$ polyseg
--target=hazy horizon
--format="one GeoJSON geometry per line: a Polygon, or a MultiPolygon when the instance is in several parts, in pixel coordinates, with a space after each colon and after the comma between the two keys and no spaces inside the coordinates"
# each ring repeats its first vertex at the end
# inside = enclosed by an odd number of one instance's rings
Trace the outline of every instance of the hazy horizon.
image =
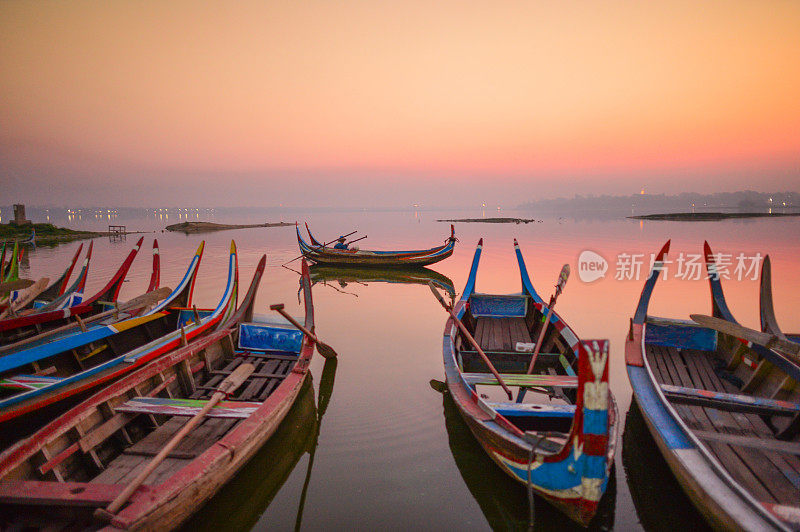
{"type": "Polygon", "coordinates": [[[800,190],[800,52],[795,33],[800,24],[800,3],[772,2],[634,4],[623,2],[543,4],[511,1],[486,4],[407,2],[273,3],[115,3],[12,1],[0,3],[0,124],[0,177],[4,202],[33,204],[105,204],[123,207],[174,205],[401,208],[416,203],[452,208],[484,202],[511,208],[529,201],[575,195],[696,192],[800,190]]]}

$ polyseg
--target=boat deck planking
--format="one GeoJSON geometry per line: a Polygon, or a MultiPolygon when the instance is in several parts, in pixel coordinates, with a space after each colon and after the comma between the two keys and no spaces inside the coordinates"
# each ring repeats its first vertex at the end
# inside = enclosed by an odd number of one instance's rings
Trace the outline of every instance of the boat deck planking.
{"type": "Polygon", "coordinates": [[[526,326],[524,318],[502,318],[480,317],[476,320],[474,337],[482,349],[489,351],[514,351],[517,342],[532,343],[531,336],[526,326]]]}
{"type": "MultiPolygon", "coordinates": [[[[286,356],[269,357],[259,352],[259,357],[251,357],[249,353],[242,353],[217,370],[211,371],[209,377],[196,387],[196,391],[190,395],[192,399],[209,399],[221,381],[243,363],[247,362],[255,365],[256,369],[253,373],[229,400],[238,401],[265,400],[291,371],[296,363],[292,360],[286,360],[286,356]],[[274,375],[269,377],[260,377],[260,373],[274,375]]],[[[157,415],[162,424],[133,445],[125,449],[107,465],[98,475],[91,479],[90,483],[111,484],[127,483],[135,478],[138,473],[188,421],[188,417],[157,415]]],[[[238,423],[241,419],[207,418],[182,440],[179,444],[146,480],[144,484],[159,484],[176,473],[220,439],[238,423]]],[[[203,374],[202,370],[194,375],[196,380],[203,374]]]]}
{"type": "MultiPolygon", "coordinates": [[[[761,501],[794,505],[800,496],[800,458],[791,454],[726,443],[709,438],[705,440],[708,447],[734,478],[749,490],[761,501]]],[[[716,359],[714,353],[695,350],[680,350],[670,347],[647,344],[646,356],[658,383],[730,393],[736,393],[740,391],[734,384],[719,376],[712,363],[716,359]]],[[[722,435],[766,439],[774,439],[774,432],[758,414],[725,411],[706,406],[681,404],[673,402],[673,406],[692,431],[717,433],[722,435]]]]}

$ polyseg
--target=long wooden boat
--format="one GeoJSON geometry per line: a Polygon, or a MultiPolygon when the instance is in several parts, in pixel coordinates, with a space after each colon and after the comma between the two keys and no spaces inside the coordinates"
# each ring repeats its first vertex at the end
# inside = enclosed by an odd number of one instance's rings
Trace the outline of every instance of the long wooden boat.
{"type": "MultiPolygon", "coordinates": [[[[733,530],[800,530],[800,446],[797,432],[785,431],[800,411],[800,367],[773,350],[700,326],[694,322],[649,316],[648,308],[653,289],[669,248],[669,240],[659,252],[641,294],[626,343],[626,365],[634,396],[652,436],[677,480],[697,508],[714,528],[733,530]]],[[[714,255],[706,242],[704,248],[711,293],[713,315],[736,324],[726,303],[714,255]]],[[[762,307],[762,315],[772,310],[762,307]]]]}
{"type": "MultiPolygon", "coordinates": [[[[313,341],[288,324],[251,322],[255,285],[251,285],[248,300],[220,330],[161,358],[101,391],[27,440],[0,454],[0,504],[17,508],[20,516],[27,517],[31,508],[43,505],[42,511],[66,516],[77,528],[91,526],[95,509],[106,507],[184,425],[185,417],[195,415],[226,377],[244,363],[256,366],[246,381],[209,412],[203,420],[167,457],[132,495],[127,504],[110,517],[110,529],[173,529],[194,512],[252,457],[277,428],[301,392],[309,374],[309,364],[314,351],[313,341]]],[[[306,311],[305,326],[313,331],[314,319],[308,267],[304,262],[302,279],[306,311]]],[[[263,271],[264,257],[258,267],[263,271]]]]}
{"type": "MultiPolygon", "coordinates": [[[[69,285],[69,279],[81,253],[84,244],[81,243],[75,253],[63,274],[56,279],[46,290],[41,293],[37,299],[37,301],[44,302],[44,304],[51,302],[66,292],[69,285]]],[[[32,308],[34,303],[33,303],[27,308],[32,308]]]]}
{"type": "Polygon", "coordinates": [[[213,311],[196,312],[184,306],[191,294],[203,244],[193,258],[181,284],[161,303],[144,315],[96,328],[4,355],[0,360],[0,423],[34,412],[40,415],[45,407],[50,412],[58,412],[60,402],[125,374],[193,339],[209,333],[226,320],[235,309],[238,287],[238,273],[236,249],[232,241],[230,251],[228,281],[221,300],[213,311]]]}
{"type": "Polygon", "coordinates": [[[394,268],[388,269],[349,267],[341,267],[317,265],[310,266],[312,284],[321,283],[337,282],[342,289],[349,283],[367,284],[373,282],[396,284],[412,284],[427,285],[432,282],[437,287],[445,291],[453,297],[455,296],[455,290],[452,280],[440,273],[424,267],[414,268],[394,268]]]}
{"type": "Polygon", "coordinates": [[[128,271],[143,242],[143,237],[138,241],[118,270],[105,286],[93,296],[79,304],[62,309],[44,310],[28,315],[0,321],[0,344],[11,343],[40,333],[44,331],[62,326],[75,316],[87,317],[105,310],[116,301],[128,271]]]}
{"type": "Polygon", "coordinates": [[[299,226],[296,226],[298,244],[302,254],[307,260],[317,264],[368,267],[415,267],[426,266],[443,260],[452,255],[456,240],[454,233],[454,228],[451,224],[451,234],[445,241],[443,245],[423,250],[401,251],[384,251],[353,249],[336,249],[329,245],[325,246],[314,238],[308,231],[312,244],[306,243],[299,230],[299,226]]]}
{"type": "MultiPolygon", "coordinates": [[[[40,292],[35,300],[24,306],[22,310],[25,308],[32,308],[36,301],[42,301],[49,302],[63,294],[67,288],[69,278],[79,257],[83,244],[81,243],[64,273],[60,276],[41,292],[40,292]]],[[[3,310],[9,302],[15,300],[19,294],[12,293],[18,289],[14,289],[10,294],[4,294],[0,289],[0,298],[9,296],[7,300],[0,301],[0,310],[3,310]]]]}
{"type": "Polygon", "coordinates": [[[449,392],[472,433],[491,459],[510,476],[550,502],[579,524],[587,526],[594,515],[609,480],[618,429],[618,414],[615,400],[608,387],[608,340],[581,341],[557,313],[552,313],[541,352],[535,361],[532,374],[526,374],[533,354],[515,350],[532,344],[549,309],[532,285],[518,242],[514,244],[522,285],[522,294],[494,295],[475,293],[475,283],[482,247],[482,238],[478,244],[464,291],[454,310],[488,357],[507,385],[526,390],[525,402],[510,401],[498,394],[498,381],[451,318],[445,326],[443,348],[445,374],[449,392]]]}

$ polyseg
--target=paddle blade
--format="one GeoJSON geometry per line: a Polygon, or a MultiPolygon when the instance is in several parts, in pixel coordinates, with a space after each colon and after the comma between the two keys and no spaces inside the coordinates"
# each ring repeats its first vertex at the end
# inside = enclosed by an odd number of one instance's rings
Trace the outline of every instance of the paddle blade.
{"type": "Polygon", "coordinates": [[[338,356],[336,352],[330,346],[326,344],[321,342],[317,342],[316,345],[318,351],[325,359],[335,358],[338,356]]]}

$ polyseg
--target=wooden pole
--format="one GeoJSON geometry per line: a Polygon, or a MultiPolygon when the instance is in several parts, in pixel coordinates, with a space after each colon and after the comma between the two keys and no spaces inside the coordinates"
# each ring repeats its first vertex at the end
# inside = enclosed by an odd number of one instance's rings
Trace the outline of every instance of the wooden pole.
{"type": "Polygon", "coordinates": [[[323,357],[328,358],[337,357],[337,353],[328,345],[322,342],[312,333],[306,328],[298,322],[284,310],[284,304],[273,304],[269,308],[278,312],[293,325],[304,333],[308,337],[314,341],[318,351],[323,357]]]}
{"type": "Polygon", "coordinates": [[[451,317],[459,328],[464,336],[472,345],[481,357],[510,399],[512,399],[512,393],[483,350],[471,334],[456,315],[452,307],[446,303],[444,299],[435,287],[434,283],[429,281],[428,286],[442,306],[447,310],[451,317]]]}
{"type": "MultiPolygon", "coordinates": [[[[299,259],[303,257],[302,253],[300,256],[296,257],[289,261],[284,263],[283,266],[284,266],[299,259]]],[[[331,241],[323,243],[321,246],[323,248],[332,243],[337,241],[339,239],[338,238],[331,241]]],[[[352,232],[341,236],[347,237],[354,234],[359,231],[355,230],[357,231],[352,231],[352,232]]]]}
{"type": "MultiPolygon", "coordinates": [[[[559,275],[559,279],[556,285],[554,294],[552,295],[548,304],[548,309],[538,336],[527,372],[527,374],[533,374],[534,366],[542,345],[544,337],[551,319],[558,297],[565,286],[570,273],[570,268],[568,264],[564,264],[559,275]]],[[[518,394],[516,402],[521,403],[525,395],[525,389],[521,388],[518,394]]]]}
{"type": "Polygon", "coordinates": [[[719,318],[691,313],[690,318],[697,323],[705,327],[733,336],[778,352],[795,364],[800,365],[800,344],[781,338],[776,335],[764,332],[757,331],[719,318]]]}
{"type": "Polygon", "coordinates": [[[94,514],[97,518],[110,522],[114,515],[155,469],[182,440],[205,416],[211,409],[231,392],[235,391],[253,372],[255,368],[252,364],[244,363],[239,366],[222,382],[217,390],[203,408],[185,424],[124,490],[104,509],[98,508],[94,514]]]}

